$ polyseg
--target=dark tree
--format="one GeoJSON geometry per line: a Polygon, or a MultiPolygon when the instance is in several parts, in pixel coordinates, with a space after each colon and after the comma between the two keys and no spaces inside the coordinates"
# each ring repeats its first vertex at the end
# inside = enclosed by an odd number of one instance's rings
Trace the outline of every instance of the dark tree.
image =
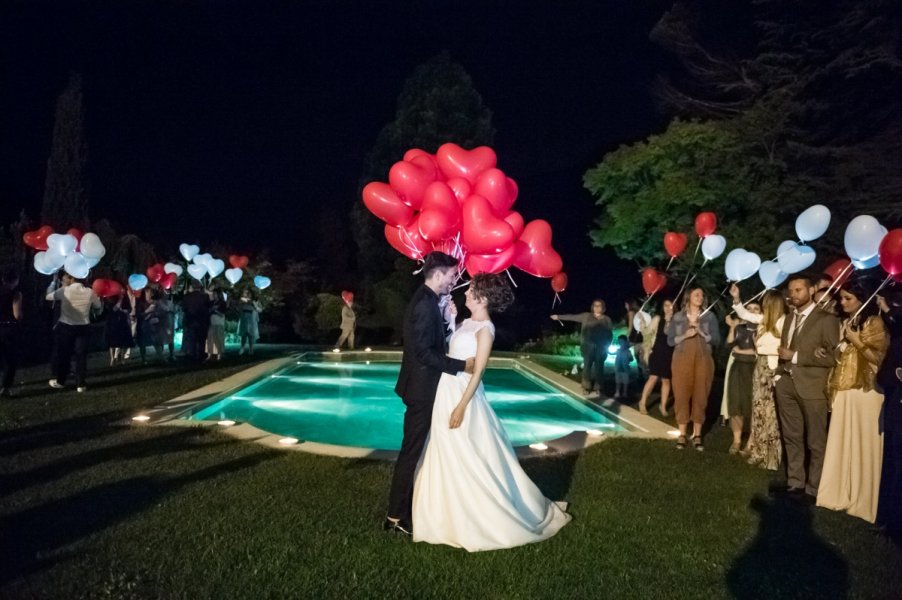
{"type": "MultiPolygon", "coordinates": [[[[374,180],[387,181],[390,166],[403,158],[404,151],[416,147],[433,153],[443,143],[454,142],[466,148],[492,144],[494,136],[490,110],[486,108],[470,77],[461,65],[452,61],[446,51],[417,68],[406,82],[398,100],[398,107],[394,120],[385,126],[378,136],[375,146],[367,156],[358,191],[367,183],[374,180]]],[[[392,269],[397,253],[387,245],[383,234],[384,224],[366,210],[358,194],[351,215],[353,236],[358,250],[356,267],[365,281],[382,280],[392,269]]]]}
{"type": "Polygon", "coordinates": [[[87,228],[89,198],[87,176],[88,147],[85,135],[83,94],[81,75],[72,73],[65,89],[57,100],[51,153],[48,160],[41,218],[43,224],[51,225],[59,232],[71,227],[87,228]]]}

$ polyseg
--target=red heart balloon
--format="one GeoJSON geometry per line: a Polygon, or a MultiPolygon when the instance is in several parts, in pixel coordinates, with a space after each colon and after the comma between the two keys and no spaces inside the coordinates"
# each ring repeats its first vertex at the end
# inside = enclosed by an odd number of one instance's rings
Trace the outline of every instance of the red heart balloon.
{"type": "Polygon", "coordinates": [[[513,265],[529,274],[539,277],[551,277],[562,270],[562,260],[559,254],[551,246],[552,234],[551,226],[545,221],[540,219],[532,221],[526,225],[516,245],[516,253],[513,265]]]}
{"type": "Polygon", "coordinates": [[[159,283],[166,274],[164,270],[163,265],[158,263],[150,266],[146,271],[147,279],[154,283],[159,283]]]}
{"type": "Polygon", "coordinates": [[[515,238],[519,239],[524,229],[524,220],[520,213],[515,211],[511,211],[504,216],[504,220],[513,228],[515,238]]]}
{"type": "Polygon", "coordinates": [[[686,234],[673,232],[667,232],[664,236],[664,245],[668,255],[674,258],[678,257],[685,249],[687,244],[687,238],[686,234]]]}
{"type": "Polygon", "coordinates": [[[508,189],[508,194],[510,198],[511,205],[513,205],[517,198],[519,189],[517,183],[512,179],[508,177],[506,182],[508,189]]]}
{"type": "Polygon", "coordinates": [[[508,223],[494,215],[490,204],[484,197],[473,195],[465,201],[463,208],[462,241],[468,254],[497,254],[511,246],[515,240],[514,231],[508,223]]]}
{"type": "Polygon", "coordinates": [[[425,191],[428,185],[435,181],[435,168],[427,158],[417,156],[417,160],[426,160],[425,167],[410,162],[400,161],[394,164],[389,171],[389,182],[391,187],[397,194],[400,200],[415,210],[420,209],[425,191]]]}
{"type": "Polygon", "coordinates": [[[348,291],[344,289],[341,293],[341,297],[344,302],[349,305],[353,302],[354,296],[353,292],[348,291]]]}
{"type": "Polygon", "coordinates": [[[413,218],[414,212],[411,207],[403,203],[389,185],[382,182],[371,182],[364,187],[362,195],[365,206],[377,217],[393,227],[404,226],[408,225],[413,218]]]}
{"type": "Polygon", "coordinates": [[[419,148],[412,148],[403,154],[403,161],[410,162],[414,162],[415,159],[424,158],[428,159],[433,165],[436,171],[438,171],[438,164],[435,155],[429,153],[419,148]]]}
{"type": "Polygon", "coordinates": [[[556,293],[560,293],[564,292],[568,284],[568,278],[566,274],[561,272],[554,275],[551,279],[551,287],[556,293]]]}
{"type": "Polygon", "coordinates": [[[651,295],[662,289],[666,283],[666,276],[651,267],[647,267],[642,272],[642,282],[643,288],[647,294],[651,295]]]}
{"type": "Polygon", "coordinates": [[[513,202],[507,182],[507,178],[503,172],[495,167],[487,170],[480,174],[476,181],[474,188],[474,194],[481,196],[487,199],[492,207],[495,214],[500,216],[506,214],[513,202]]]}
{"type": "Polygon", "coordinates": [[[830,277],[834,283],[834,288],[841,287],[852,273],[851,262],[848,258],[843,258],[835,261],[826,268],[824,269],[824,273],[830,276],[830,277]]]}
{"type": "Polygon", "coordinates": [[[28,246],[36,250],[44,251],[48,249],[46,238],[54,232],[54,230],[51,226],[45,225],[34,231],[30,231],[23,234],[23,242],[28,246]]]}
{"type": "Polygon", "coordinates": [[[453,143],[447,143],[439,147],[436,156],[439,167],[443,174],[448,178],[461,177],[474,184],[481,173],[496,166],[497,158],[495,152],[487,146],[482,146],[468,151],[453,143]]]}
{"type": "Polygon", "coordinates": [[[106,298],[107,280],[103,279],[97,279],[92,283],[91,288],[95,294],[99,297],[106,298]]]}
{"type": "Polygon", "coordinates": [[[446,183],[454,194],[459,204],[462,205],[469,196],[472,195],[472,185],[464,178],[457,177],[448,179],[446,183]]]}
{"type": "Polygon", "coordinates": [[[177,281],[177,277],[176,273],[165,273],[159,282],[162,288],[168,290],[173,288],[177,281]]]}
{"type": "Polygon", "coordinates": [[[231,255],[227,258],[232,268],[245,268],[249,263],[249,257],[242,255],[231,255]]]}
{"type": "Polygon", "coordinates": [[[393,227],[389,225],[385,226],[384,233],[387,240],[392,247],[402,254],[416,260],[423,259],[427,253],[431,250],[429,243],[425,241],[419,233],[417,219],[414,219],[410,224],[404,227],[393,227]]]}
{"type": "Polygon", "coordinates": [[[471,276],[481,273],[498,273],[503,271],[512,265],[514,258],[517,245],[513,244],[498,254],[485,255],[475,254],[468,254],[465,263],[466,269],[471,276]]]}
{"type": "Polygon", "coordinates": [[[695,229],[698,236],[704,238],[713,234],[716,230],[717,220],[716,215],[712,212],[702,212],[697,215],[695,222],[695,229]]]}
{"type": "Polygon", "coordinates": [[[425,192],[421,211],[418,218],[418,228],[424,239],[434,242],[443,240],[453,236],[459,231],[461,218],[461,209],[451,189],[444,182],[433,182],[427,188],[425,192]]]}

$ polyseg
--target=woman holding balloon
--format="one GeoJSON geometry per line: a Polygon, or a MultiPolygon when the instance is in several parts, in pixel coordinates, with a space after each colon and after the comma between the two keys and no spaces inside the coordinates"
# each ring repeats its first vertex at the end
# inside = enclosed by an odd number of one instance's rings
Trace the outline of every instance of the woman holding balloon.
{"type": "Polygon", "coordinates": [[[672,367],[672,384],[679,435],[676,445],[677,449],[684,449],[687,444],[688,422],[693,423],[692,440],[693,447],[701,452],[704,448],[701,435],[714,373],[712,347],[720,343],[720,332],[716,318],[711,312],[704,309],[705,297],[703,289],[699,287],[692,287],[684,298],[682,309],[673,317],[668,335],[668,344],[674,348],[672,367]]]}
{"type": "Polygon", "coordinates": [[[777,470],[782,458],[782,440],[776,410],[774,386],[774,374],[778,364],[778,349],[781,343],[781,334],[785,317],[786,305],[783,296],[775,290],[768,290],[761,299],[761,313],[756,313],[746,310],[741,301],[739,288],[734,283],[729,290],[733,300],[733,309],[740,318],[748,322],[757,324],[755,343],[757,357],[754,368],[752,382],[752,400],[750,426],[750,434],[743,455],[747,456],[750,464],[761,466],[769,470],[777,470]]]}
{"type": "Polygon", "coordinates": [[[822,475],[817,496],[817,506],[843,511],[873,523],[876,516],[883,453],[882,414],[884,396],[875,389],[875,376],[885,356],[889,342],[887,331],[876,303],[865,304],[872,295],[873,290],[859,279],[840,290],[840,306],[845,318],[842,325],[842,340],[837,348],[838,358],[830,378],[829,387],[832,393],[833,406],[822,475]]]}
{"type": "Polygon", "coordinates": [[[649,377],[643,389],[639,405],[641,414],[647,414],[647,400],[659,379],[661,383],[661,389],[659,409],[662,416],[667,416],[667,404],[671,389],[671,372],[673,349],[668,343],[667,334],[674,312],[673,300],[664,299],[661,303],[657,314],[653,317],[649,328],[654,334],[653,343],[648,357],[649,369],[649,377]]]}

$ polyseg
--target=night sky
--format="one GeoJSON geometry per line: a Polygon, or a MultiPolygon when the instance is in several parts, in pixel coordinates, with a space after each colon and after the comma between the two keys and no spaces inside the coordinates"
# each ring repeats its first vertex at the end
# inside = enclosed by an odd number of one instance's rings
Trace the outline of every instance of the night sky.
{"type": "MultiPolygon", "coordinates": [[[[634,142],[663,129],[668,119],[657,110],[651,87],[654,76],[667,68],[669,58],[648,40],[648,32],[671,2],[619,0],[571,3],[431,2],[400,3],[328,2],[43,2],[25,0],[4,3],[0,11],[0,200],[3,223],[13,222],[21,208],[37,219],[39,215],[56,99],[73,69],[83,74],[91,174],[91,218],[109,218],[120,233],[133,232],[154,243],[162,254],[176,256],[179,241],[220,242],[250,253],[266,245],[279,257],[313,257],[316,234],[312,226],[321,203],[354,201],[363,161],[381,128],[394,118],[397,97],[414,68],[445,49],[466,69],[493,116],[500,167],[520,184],[517,207],[527,219],[548,219],[572,285],[565,295],[565,310],[583,310],[595,294],[618,303],[625,295],[641,293],[636,267],[590,245],[587,234],[597,210],[581,181],[583,173],[620,144],[634,142]]],[[[523,282],[524,293],[550,305],[551,293],[546,281],[523,282]]],[[[532,278],[516,271],[518,283],[532,278]]]]}

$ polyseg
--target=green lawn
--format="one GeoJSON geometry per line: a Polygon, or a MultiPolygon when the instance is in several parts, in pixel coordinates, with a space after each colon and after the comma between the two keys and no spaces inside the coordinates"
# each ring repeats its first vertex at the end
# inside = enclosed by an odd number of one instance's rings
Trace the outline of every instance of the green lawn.
{"type": "Polygon", "coordinates": [[[902,596],[902,552],[859,520],[837,513],[774,502],[766,497],[770,476],[726,454],[729,434],[717,425],[708,436],[706,453],[674,451],[672,442],[619,439],[604,442],[578,456],[530,460],[525,466],[549,497],[569,500],[574,520],[555,539],[506,551],[472,554],[457,549],[416,544],[380,532],[391,469],[388,463],[320,457],[239,442],[208,428],[125,426],[118,424],[139,410],[247,367],[251,362],[236,358],[192,372],[181,367],[94,368],[89,377],[90,392],[83,395],[46,389],[46,368],[26,369],[20,397],[0,403],[0,596],[8,598],[508,598],[890,598],[902,596]]]}

